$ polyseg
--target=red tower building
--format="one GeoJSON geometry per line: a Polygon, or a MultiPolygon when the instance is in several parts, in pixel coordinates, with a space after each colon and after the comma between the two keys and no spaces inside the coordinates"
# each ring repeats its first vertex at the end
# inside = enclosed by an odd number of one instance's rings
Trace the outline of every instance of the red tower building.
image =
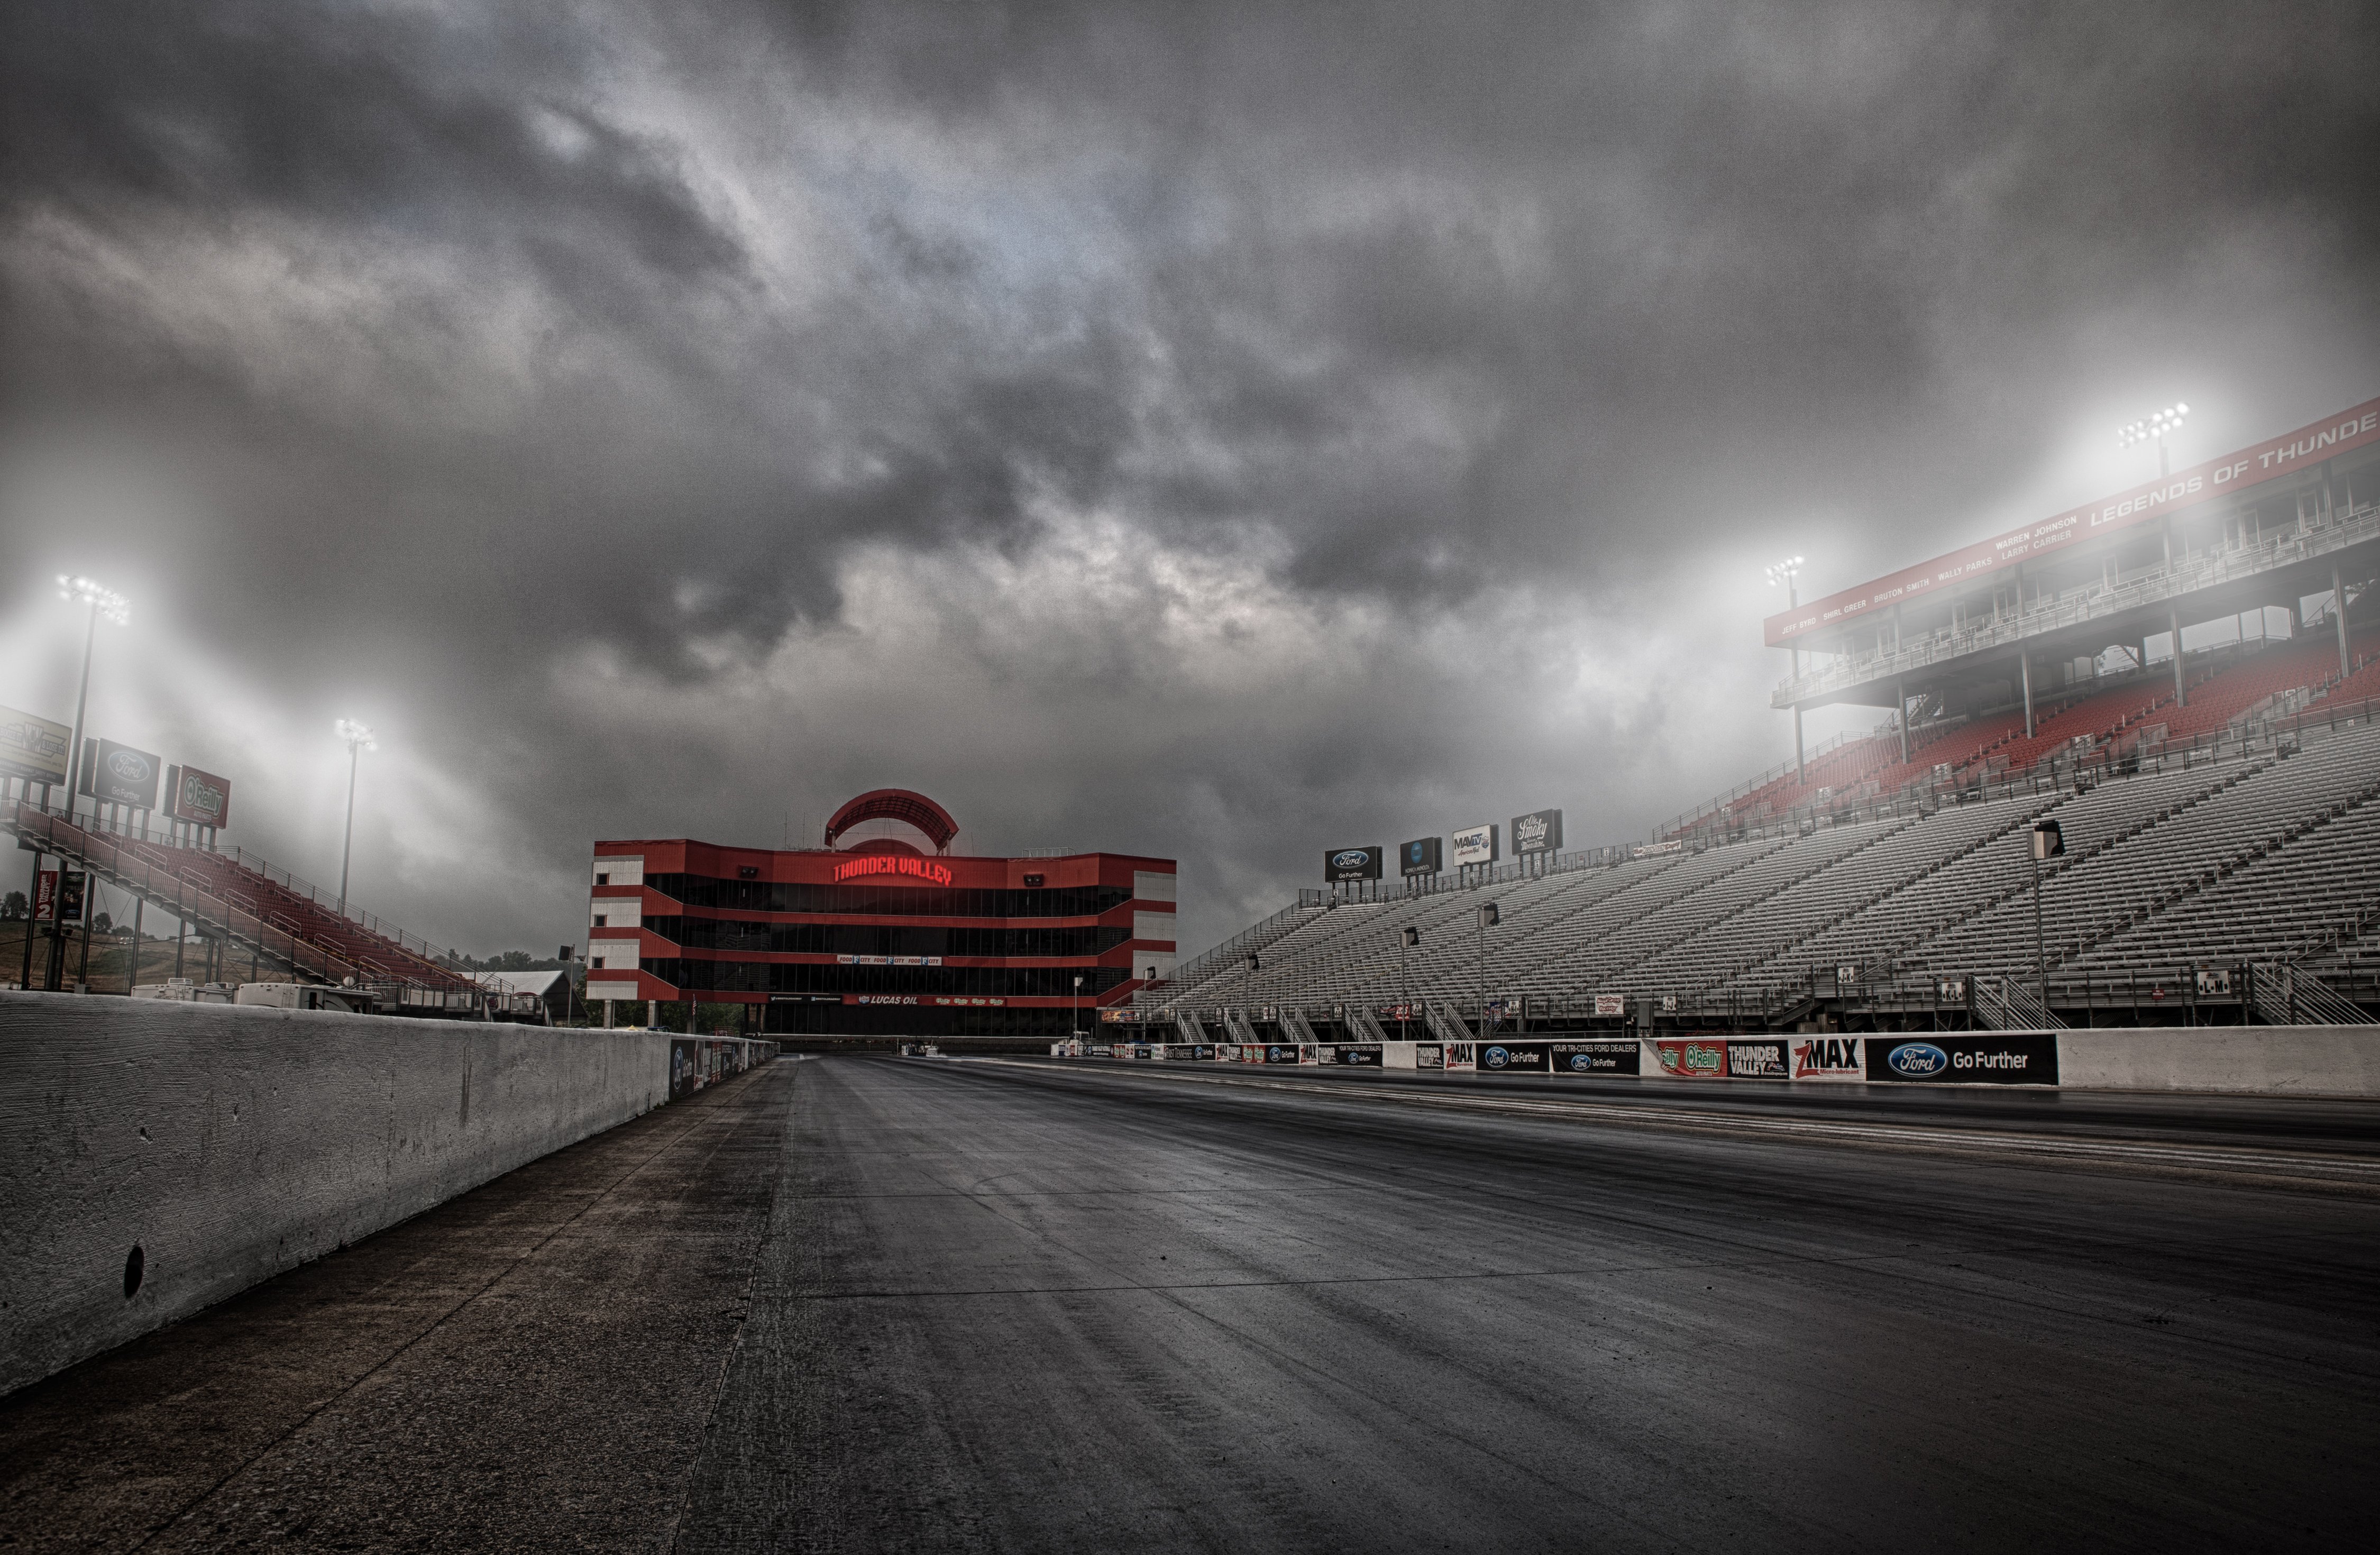
{"type": "Polygon", "coordinates": [[[932,799],[906,790],[879,789],[848,801],[828,823],[820,848],[792,851],[728,847],[690,839],[598,841],[594,848],[587,992],[589,1001],[695,1000],[746,1004],[747,1026],[774,1034],[1060,1036],[1174,969],[1175,861],[1099,852],[1041,858],[952,856],[958,823],[932,799]],[[854,836],[868,822],[891,823],[924,844],[895,835],[854,836]]]}

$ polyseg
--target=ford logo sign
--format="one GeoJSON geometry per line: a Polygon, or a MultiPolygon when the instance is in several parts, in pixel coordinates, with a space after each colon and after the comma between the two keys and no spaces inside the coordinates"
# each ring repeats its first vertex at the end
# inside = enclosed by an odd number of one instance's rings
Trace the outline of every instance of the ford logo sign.
{"type": "Polygon", "coordinates": [[[1333,855],[1332,863],[1335,868],[1345,869],[1361,868],[1369,862],[1369,855],[1366,849],[1347,849],[1333,855]]]}
{"type": "Polygon", "coordinates": [[[146,778],[151,769],[148,761],[137,754],[128,751],[116,751],[110,756],[108,765],[115,775],[128,781],[137,782],[146,778]]]}
{"type": "Polygon", "coordinates": [[[1507,1050],[1500,1046],[1491,1046],[1481,1051],[1480,1061],[1485,1066],[1491,1068],[1500,1068],[1505,1066],[1511,1059],[1507,1050]]]}
{"type": "Polygon", "coordinates": [[[1923,1042],[1908,1042],[1895,1047],[1887,1055],[1887,1065],[1897,1075],[1909,1078],[1928,1078],[1946,1073],[1949,1067],[1949,1054],[1938,1046],[1923,1042]]]}
{"type": "Polygon", "coordinates": [[[1568,1065],[1574,1071],[1590,1071],[1593,1067],[1593,1061],[1589,1055],[1582,1053],[1571,1055],[1568,1065]]]}

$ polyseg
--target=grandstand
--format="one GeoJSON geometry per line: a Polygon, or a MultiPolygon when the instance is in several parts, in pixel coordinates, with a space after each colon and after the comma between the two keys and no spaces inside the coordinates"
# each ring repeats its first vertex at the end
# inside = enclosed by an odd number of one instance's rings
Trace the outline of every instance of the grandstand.
{"type": "Polygon", "coordinates": [[[239,850],[188,845],[182,834],[104,824],[88,814],[73,819],[28,796],[0,801],[0,828],[140,899],[147,908],[187,924],[201,938],[201,954],[217,957],[226,981],[266,977],[364,987],[386,1011],[422,1014],[479,1014],[484,1005],[483,990],[469,976],[443,964],[430,945],[372,917],[339,905],[323,891],[239,850]]]}
{"type": "Polygon", "coordinates": [[[2380,1015],[2380,400],[2304,430],[1771,618],[1767,640],[1797,652],[1775,706],[1804,710],[1863,701],[1890,711],[1874,733],[1834,740],[1662,824],[1651,842],[1485,870],[1318,890],[1133,997],[1137,1017],[1231,1039],[1376,1036],[1383,1018],[1411,1018],[1443,1035],[1518,1027],[1772,1030],[2351,1021],[2380,1015]],[[2034,869],[2034,825],[2055,820],[2066,852],[2034,869]],[[2287,635],[2245,630],[2280,613],[2287,635]]]}

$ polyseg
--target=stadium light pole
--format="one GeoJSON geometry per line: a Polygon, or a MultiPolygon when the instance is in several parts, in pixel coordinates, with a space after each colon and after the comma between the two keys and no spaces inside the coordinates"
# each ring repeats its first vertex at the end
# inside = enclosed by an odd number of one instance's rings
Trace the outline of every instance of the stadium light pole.
{"type": "MultiPolygon", "coordinates": [[[[1798,608],[1798,574],[1803,565],[1803,558],[1798,555],[1767,566],[1766,572],[1767,583],[1772,588],[1781,585],[1788,589],[1789,610],[1798,608]]],[[[1797,697],[1793,708],[1796,751],[1796,784],[1806,784],[1802,708],[1797,697]]],[[[1801,650],[1797,640],[1791,650],[1793,674],[1797,680],[1802,671],[1801,650]]]]}
{"type": "Polygon", "coordinates": [[[2032,853],[2034,915],[2035,919],[2037,981],[2041,1006],[2046,1021],[2049,1011],[2046,974],[2046,936],[2043,918],[2041,865],[2045,859],[2064,855],[2065,851],[2060,823],[2054,819],[2037,821],[2032,830],[2032,853]]]}
{"type": "Polygon", "coordinates": [[[1401,931],[1401,1040],[1410,1040],[1410,987],[1409,953],[1419,942],[1418,926],[1407,925],[1401,931]]]}
{"type": "Polygon", "coordinates": [[[338,912],[344,917],[347,898],[351,853],[352,829],[360,751],[367,748],[377,749],[373,731],[358,722],[342,718],[334,725],[339,737],[346,743],[350,755],[350,782],[343,842],[341,879],[338,899],[338,912]]]}
{"type": "Polygon", "coordinates": [[[88,607],[86,639],[80,673],[76,716],[70,749],[66,814],[70,822],[75,818],[79,787],[83,777],[82,756],[89,689],[97,623],[103,616],[120,626],[128,621],[128,601],[88,577],[59,576],[56,579],[60,598],[88,607]]]}
{"type": "Polygon", "coordinates": [[[2145,418],[2118,428],[2120,447],[2130,447],[2144,442],[2155,442],[2156,448],[2161,480],[2168,477],[2169,469],[2166,437],[2179,430],[2190,412],[2190,407],[2184,403],[2178,402],[2145,418]]]}

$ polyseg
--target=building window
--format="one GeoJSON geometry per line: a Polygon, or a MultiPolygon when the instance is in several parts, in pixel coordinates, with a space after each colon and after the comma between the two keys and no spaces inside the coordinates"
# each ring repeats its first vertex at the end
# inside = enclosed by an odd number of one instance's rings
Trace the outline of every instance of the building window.
{"type": "Polygon", "coordinates": [[[593,918],[593,925],[598,928],[608,926],[608,915],[595,915],[593,918]]]}
{"type": "Polygon", "coordinates": [[[605,965],[605,958],[598,956],[592,959],[591,966],[596,968],[602,968],[605,965]]]}
{"type": "Polygon", "coordinates": [[[595,878],[595,883],[599,886],[607,886],[610,882],[610,875],[606,873],[598,873],[595,878]]]}

